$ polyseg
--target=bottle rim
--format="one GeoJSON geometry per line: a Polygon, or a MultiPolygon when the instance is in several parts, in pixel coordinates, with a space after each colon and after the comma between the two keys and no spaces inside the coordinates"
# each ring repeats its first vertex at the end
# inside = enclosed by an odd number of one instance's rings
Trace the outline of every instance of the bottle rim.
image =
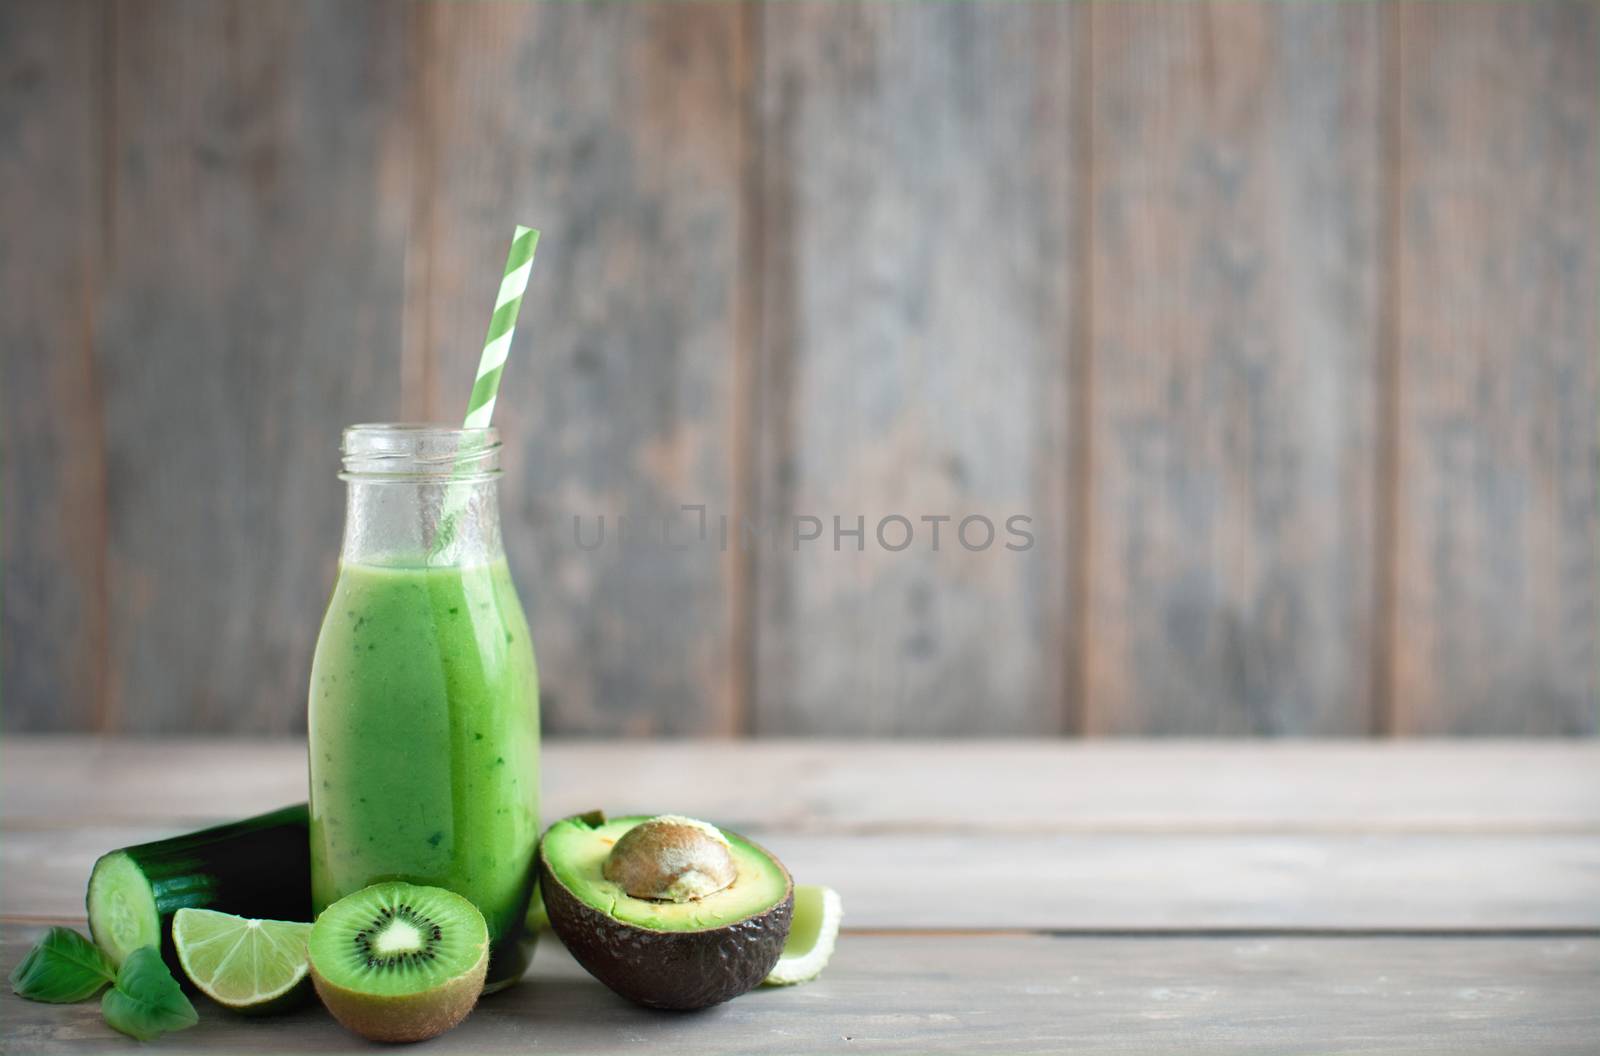
{"type": "Polygon", "coordinates": [[[501,474],[499,459],[502,446],[496,427],[468,428],[430,423],[406,422],[376,422],[352,424],[343,430],[341,442],[342,469],[339,479],[369,483],[413,483],[450,482],[471,483],[497,479],[501,474]]]}

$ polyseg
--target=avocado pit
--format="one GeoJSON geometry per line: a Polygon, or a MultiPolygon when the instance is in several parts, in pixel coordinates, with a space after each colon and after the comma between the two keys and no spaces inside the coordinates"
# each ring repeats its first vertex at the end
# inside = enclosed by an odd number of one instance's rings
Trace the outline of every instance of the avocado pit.
{"type": "Polygon", "coordinates": [[[728,840],[714,825],[679,815],[660,815],[632,827],[617,841],[604,863],[602,875],[635,898],[678,903],[699,900],[732,886],[737,874],[728,840]]]}

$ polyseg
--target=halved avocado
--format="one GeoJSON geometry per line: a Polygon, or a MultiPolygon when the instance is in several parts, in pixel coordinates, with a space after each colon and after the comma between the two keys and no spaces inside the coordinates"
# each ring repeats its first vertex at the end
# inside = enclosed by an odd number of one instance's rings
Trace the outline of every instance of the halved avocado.
{"type": "Polygon", "coordinates": [[[635,897],[604,875],[607,858],[624,833],[652,819],[640,815],[607,820],[598,811],[561,820],[548,828],[539,847],[540,884],[551,925],[567,948],[586,970],[622,996],[651,1007],[681,1010],[699,1009],[731,999],[761,984],[781,955],[793,912],[793,882],[783,865],[758,845],[732,832],[720,830],[735,869],[731,885],[684,902],[635,897]]]}

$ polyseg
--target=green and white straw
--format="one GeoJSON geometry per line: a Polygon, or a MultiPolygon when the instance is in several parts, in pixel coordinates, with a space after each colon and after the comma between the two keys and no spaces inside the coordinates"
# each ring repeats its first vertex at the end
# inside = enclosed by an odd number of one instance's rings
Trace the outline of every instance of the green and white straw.
{"type": "MultiPolygon", "coordinates": [[[[518,225],[515,229],[463,424],[463,429],[483,429],[490,425],[500,383],[532,265],[539,234],[537,230],[518,225]]],[[[440,557],[454,538],[458,521],[467,503],[470,490],[460,484],[446,487],[439,525],[430,550],[430,561],[440,557]]],[[[476,450],[463,445],[456,462],[455,474],[462,477],[476,450]]]]}
{"type": "Polygon", "coordinates": [[[538,230],[518,225],[515,231],[468,405],[464,429],[487,428],[491,421],[500,380],[512,340],[519,311],[530,273],[539,236],[538,230]]]}

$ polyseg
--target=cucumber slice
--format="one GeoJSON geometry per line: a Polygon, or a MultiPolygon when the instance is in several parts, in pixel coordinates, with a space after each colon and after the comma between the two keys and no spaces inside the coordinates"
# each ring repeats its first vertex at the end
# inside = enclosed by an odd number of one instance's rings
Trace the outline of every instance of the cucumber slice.
{"type": "Polygon", "coordinates": [[[206,908],[256,918],[309,922],[311,909],[308,812],[304,803],[262,815],[173,838],[111,851],[96,862],[89,881],[86,902],[91,933],[102,950],[118,966],[140,946],[159,944],[167,963],[176,973],[182,969],[169,932],[172,915],[182,907],[206,908]]]}
{"type": "Polygon", "coordinates": [[[791,926],[779,960],[763,982],[765,986],[791,985],[808,981],[818,976],[831,958],[842,918],[842,902],[838,894],[830,888],[817,885],[794,885],[794,905],[791,926]]]}
{"type": "Polygon", "coordinates": [[[151,885],[135,860],[122,850],[102,856],[96,863],[91,874],[87,897],[91,933],[99,946],[117,966],[134,950],[146,945],[160,946],[162,942],[162,922],[151,885]]]}

